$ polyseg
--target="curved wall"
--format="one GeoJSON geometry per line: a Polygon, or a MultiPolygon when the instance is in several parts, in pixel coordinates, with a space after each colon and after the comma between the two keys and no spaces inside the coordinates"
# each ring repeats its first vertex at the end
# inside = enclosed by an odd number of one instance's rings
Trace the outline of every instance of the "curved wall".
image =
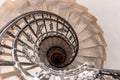
{"type": "Polygon", "coordinates": [[[104,32],[104,36],[107,43],[107,59],[105,63],[105,67],[104,65],[105,68],[120,69],[120,0],[77,0],[78,3],[83,5],[88,8],[90,13],[91,13],[95,16],[97,17],[99,25],[101,26],[104,32]]]}

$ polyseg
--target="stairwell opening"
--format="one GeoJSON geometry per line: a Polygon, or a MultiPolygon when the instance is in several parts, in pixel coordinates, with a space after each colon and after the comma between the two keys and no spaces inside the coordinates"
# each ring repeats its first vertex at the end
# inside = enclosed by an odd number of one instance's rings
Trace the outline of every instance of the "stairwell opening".
{"type": "Polygon", "coordinates": [[[58,46],[54,46],[52,47],[48,50],[47,55],[48,60],[50,63],[52,65],[58,67],[56,66],[60,67],[58,66],[64,64],[64,63],[66,59],[66,55],[65,50],[58,46]]]}

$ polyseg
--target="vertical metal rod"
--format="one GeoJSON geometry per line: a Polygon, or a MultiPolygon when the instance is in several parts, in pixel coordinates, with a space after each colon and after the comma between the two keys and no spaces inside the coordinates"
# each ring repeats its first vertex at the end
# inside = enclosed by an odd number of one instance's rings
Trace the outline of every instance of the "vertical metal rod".
{"type": "Polygon", "coordinates": [[[37,36],[33,29],[32,28],[30,24],[28,24],[28,22],[26,18],[24,17],[25,22],[27,23],[30,29],[37,39],[37,36]]]}
{"type": "Polygon", "coordinates": [[[47,35],[48,37],[47,27],[45,21],[44,14],[42,12],[42,17],[45,28],[47,35]]]}
{"type": "Polygon", "coordinates": [[[15,38],[15,37],[11,32],[7,31],[7,34],[13,38],[15,38]]]}
{"type": "Polygon", "coordinates": [[[58,34],[58,16],[57,19],[56,31],[57,34],[56,35],[58,34]]]}
{"type": "MultiPolygon", "coordinates": [[[[33,17],[37,26],[37,28],[40,27],[37,21],[36,20],[35,16],[33,14],[33,17]]],[[[40,33],[42,34],[41,30],[40,33]]],[[[38,35],[37,32],[36,34],[38,35]]]]}

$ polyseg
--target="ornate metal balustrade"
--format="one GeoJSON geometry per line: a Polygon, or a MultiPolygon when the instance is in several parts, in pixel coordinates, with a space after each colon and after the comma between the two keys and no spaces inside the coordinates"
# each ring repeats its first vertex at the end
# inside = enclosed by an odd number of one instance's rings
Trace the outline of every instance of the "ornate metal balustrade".
{"type": "Polygon", "coordinates": [[[90,65],[86,63],[83,64],[74,69],[67,69],[69,70],[64,69],[64,68],[72,63],[77,55],[79,47],[78,39],[76,34],[74,30],[70,24],[65,20],[59,16],[55,14],[49,12],[41,11],[34,11],[22,15],[16,18],[10,22],[1,30],[0,35],[0,56],[3,55],[8,55],[12,56],[12,61],[7,61],[0,59],[0,66],[15,66],[21,73],[24,77],[25,79],[32,80],[37,80],[45,78],[47,79],[51,76],[57,76],[61,78],[62,80],[64,79],[66,80],[70,78],[70,77],[74,77],[74,80],[80,79],[81,80],[91,80],[98,79],[103,80],[107,79],[106,76],[110,76],[114,79],[120,79],[120,71],[114,70],[110,70],[106,69],[100,70],[95,67],[95,65],[90,65]],[[26,66],[39,67],[38,71],[35,71],[36,74],[34,75],[30,72],[27,71],[26,66]],[[60,47],[62,46],[60,45],[64,46],[66,47],[60,47]],[[54,44],[58,43],[57,44],[57,45],[54,44]],[[57,62],[55,60],[56,58],[57,62]]]}
{"type": "MultiPolygon", "coordinates": [[[[5,27],[1,32],[0,35],[0,39],[1,43],[0,44],[1,49],[0,52],[1,55],[6,53],[6,49],[8,49],[12,51],[12,56],[13,60],[12,62],[8,61],[2,61],[0,65],[7,65],[5,66],[13,65],[21,71],[25,78],[26,77],[28,80],[28,74],[31,78],[32,76],[32,75],[26,72],[24,68],[23,69],[23,65],[38,65],[44,68],[45,64],[44,66],[43,54],[43,53],[48,56],[44,56],[44,58],[49,57],[50,57],[50,60],[47,60],[52,63],[50,64],[54,63],[53,66],[62,67],[64,67],[72,63],[72,62],[75,58],[76,57],[79,45],[78,44],[78,40],[75,32],[69,23],[59,16],[49,12],[41,11],[33,11],[35,12],[30,12],[22,15],[13,20],[9,23],[5,27]],[[65,43],[69,46],[69,48],[71,51],[69,53],[60,46],[58,45],[51,45],[50,48],[53,47],[55,48],[51,50],[54,51],[56,50],[58,52],[53,52],[53,54],[50,52],[48,52],[48,55],[44,52],[40,52],[38,51],[42,51],[41,46],[43,47],[42,42],[46,40],[47,37],[49,43],[50,42],[51,42],[50,39],[54,37],[56,38],[60,38],[59,40],[65,43]],[[5,38],[12,40],[8,44],[6,43],[5,42],[5,38]],[[65,59],[62,63],[59,58],[57,58],[57,54],[59,57],[60,55],[62,59],[65,59]],[[55,63],[54,58],[56,58],[58,59],[59,62],[55,63]],[[20,59],[22,58],[18,56],[23,56],[26,58],[24,59],[20,59]],[[63,64],[57,66],[56,64],[63,64]],[[68,55],[73,55],[68,57],[67,57],[68,55]],[[10,43],[12,44],[9,44],[10,43]],[[52,56],[49,56],[50,55],[52,56]],[[54,62],[51,62],[52,61],[54,62]]],[[[53,42],[55,41],[53,40],[52,40],[53,42]]],[[[47,44],[46,47],[48,46],[47,44]]],[[[40,77],[41,73],[39,76],[40,77]]]]}

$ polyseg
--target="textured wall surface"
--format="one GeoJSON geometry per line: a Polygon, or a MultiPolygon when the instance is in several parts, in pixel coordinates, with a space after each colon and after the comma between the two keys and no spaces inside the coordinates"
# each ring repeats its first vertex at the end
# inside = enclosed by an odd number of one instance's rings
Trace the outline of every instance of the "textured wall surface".
{"type": "MultiPolygon", "coordinates": [[[[107,59],[105,63],[105,68],[109,68],[120,69],[120,52],[119,54],[120,50],[120,44],[119,46],[120,40],[120,9],[119,11],[120,7],[120,0],[94,0],[90,1],[92,0],[77,0],[77,2],[83,5],[89,9],[89,13],[90,12],[95,16],[97,17],[98,21],[98,22],[101,26],[102,27],[104,32],[104,36],[106,40],[108,46],[107,47],[107,59]]],[[[0,0],[0,6],[4,1],[6,0],[0,0]]]]}
{"type": "Polygon", "coordinates": [[[92,14],[97,17],[98,21],[98,22],[101,26],[104,32],[104,36],[106,40],[107,44],[107,59],[105,63],[105,68],[109,68],[120,69],[120,0],[77,0],[78,3],[83,5],[87,7],[92,14]]]}

